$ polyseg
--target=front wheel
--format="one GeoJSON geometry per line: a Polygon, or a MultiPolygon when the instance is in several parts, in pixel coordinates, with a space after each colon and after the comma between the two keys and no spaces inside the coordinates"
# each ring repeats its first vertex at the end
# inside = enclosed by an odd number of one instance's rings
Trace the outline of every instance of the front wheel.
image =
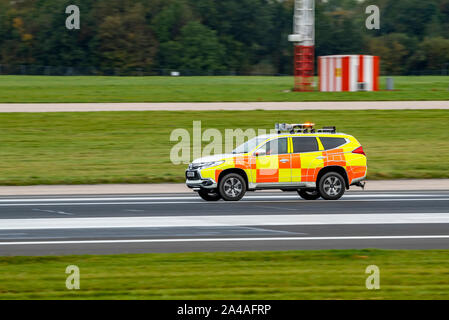
{"type": "Polygon", "coordinates": [[[319,183],[319,192],[322,198],[326,200],[338,200],[344,195],[345,191],[345,181],[342,176],[338,173],[334,172],[330,172],[321,177],[319,183]]]}
{"type": "Polygon", "coordinates": [[[244,179],[240,174],[230,173],[225,176],[220,180],[218,189],[221,196],[225,201],[238,201],[242,199],[246,192],[246,183],[244,179]]]}
{"type": "Polygon", "coordinates": [[[300,197],[306,200],[316,200],[320,198],[321,196],[317,190],[310,191],[304,190],[298,190],[298,193],[300,197]]]}
{"type": "Polygon", "coordinates": [[[221,197],[219,193],[215,190],[200,189],[202,190],[198,191],[199,196],[204,200],[209,201],[217,201],[221,199],[221,197]]]}

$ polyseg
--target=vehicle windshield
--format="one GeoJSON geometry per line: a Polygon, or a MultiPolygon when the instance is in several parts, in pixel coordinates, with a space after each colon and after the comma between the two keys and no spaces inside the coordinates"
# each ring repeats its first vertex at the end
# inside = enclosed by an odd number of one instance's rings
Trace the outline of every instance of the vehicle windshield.
{"type": "Polygon", "coordinates": [[[252,139],[241,145],[235,149],[234,149],[232,153],[236,154],[240,154],[247,153],[254,149],[255,147],[261,143],[266,140],[266,137],[256,137],[252,139]]]}

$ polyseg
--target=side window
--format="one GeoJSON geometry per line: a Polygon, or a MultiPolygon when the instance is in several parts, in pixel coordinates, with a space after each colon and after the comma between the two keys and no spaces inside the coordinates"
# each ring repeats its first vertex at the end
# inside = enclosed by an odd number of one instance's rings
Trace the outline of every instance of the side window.
{"type": "Polygon", "coordinates": [[[267,156],[268,155],[287,154],[288,152],[288,139],[286,138],[278,138],[280,139],[275,139],[270,141],[266,143],[265,147],[267,156]]]}
{"type": "Polygon", "coordinates": [[[344,144],[346,144],[346,139],[342,138],[341,138],[322,137],[320,139],[322,143],[325,150],[335,149],[336,148],[344,144]]]}
{"type": "Polygon", "coordinates": [[[294,137],[292,138],[293,146],[293,152],[296,153],[301,153],[318,151],[318,145],[317,141],[315,137],[294,137]]]}

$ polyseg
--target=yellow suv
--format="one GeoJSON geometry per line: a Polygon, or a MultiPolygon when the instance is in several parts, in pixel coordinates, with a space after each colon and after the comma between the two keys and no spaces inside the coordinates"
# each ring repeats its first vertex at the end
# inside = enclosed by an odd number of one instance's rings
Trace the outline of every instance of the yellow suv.
{"type": "Polygon", "coordinates": [[[353,185],[363,187],[367,172],[367,158],[360,143],[352,136],[336,132],[336,127],[325,127],[316,131],[313,124],[306,124],[276,124],[277,134],[263,135],[254,138],[236,148],[231,154],[223,154],[201,158],[192,162],[186,172],[187,186],[197,191],[201,198],[208,201],[217,201],[221,199],[228,201],[238,201],[244,196],[246,192],[265,189],[280,189],[284,191],[297,191],[302,198],[308,200],[314,200],[321,197],[327,200],[339,200],[348,188],[353,185]]]}

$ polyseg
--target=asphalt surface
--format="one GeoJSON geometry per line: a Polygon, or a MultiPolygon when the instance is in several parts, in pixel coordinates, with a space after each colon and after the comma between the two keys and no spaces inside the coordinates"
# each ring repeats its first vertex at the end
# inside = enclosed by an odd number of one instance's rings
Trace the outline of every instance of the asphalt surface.
{"type": "Polygon", "coordinates": [[[449,249],[449,191],[437,191],[369,192],[358,191],[349,193],[338,201],[302,201],[296,193],[249,193],[241,202],[205,202],[193,193],[169,194],[42,196],[0,196],[0,255],[46,255],[166,252],[220,251],[277,250],[382,248],[391,249],[449,249]]]}

